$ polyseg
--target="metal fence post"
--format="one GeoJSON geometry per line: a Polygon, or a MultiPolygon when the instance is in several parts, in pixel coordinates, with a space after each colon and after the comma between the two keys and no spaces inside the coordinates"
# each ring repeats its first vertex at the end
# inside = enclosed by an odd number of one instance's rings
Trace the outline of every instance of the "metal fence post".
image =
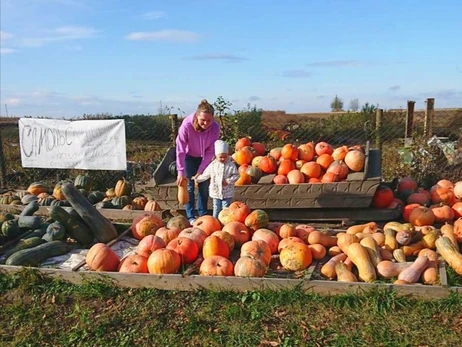
{"type": "Polygon", "coordinates": [[[172,133],[171,133],[173,145],[175,146],[176,142],[176,138],[178,134],[178,115],[176,114],[170,114],[169,117],[171,121],[171,128],[172,133]]]}
{"type": "Polygon", "coordinates": [[[0,127],[0,184],[2,188],[6,188],[7,186],[6,168],[5,157],[4,159],[3,148],[3,143],[1,134],[2,132],[2,127],[0,127]]]}
{"type": "Polygon", "coordinates": [[[415,101],[408,100],[407,103],[406,123],[405,126],[405,145],[409,145],[412,141],[413,132],[414,118],[414,113],[415,101]]]}
{"type": "Polygon", "coordinates": [[[382,143],[381,134],[382,128],[381,130],[383,114],[383,109],[377,109],[376,112],[376,125],[375,140],[376,148],[380,150],[382,149],[382,143]]]}
{"type": "Polygon", "coordinates": [[[427,98],[426,101],[425,113],[424,124],[424,135],[427,139],[428,138],[432,136],[432,131],[434,115],[434,98],[427,98]]]}

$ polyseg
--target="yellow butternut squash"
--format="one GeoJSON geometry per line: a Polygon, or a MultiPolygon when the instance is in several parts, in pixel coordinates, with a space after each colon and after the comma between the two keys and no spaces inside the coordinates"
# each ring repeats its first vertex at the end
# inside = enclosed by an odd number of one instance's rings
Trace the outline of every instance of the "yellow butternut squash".
{"type": "Polygon", "coordinates": [[[343,261],[347,258],[347,254],[342,253],[335,256],[330,259],[322,266],[320,271],[322,276],[328,278],[328,279],[332,279],[336,278],[335,266],[337,262],[343,261]]]}
{"type": "Polygon", "coordinates": [[[436,246],[437,250],[441,255],[442,257],[449,265],[458,275],[462,275],[462,254],[457,250],[448,237],[444,236],[436,239],[436,246]]]}
{"type": "Polygon", "coordinates": [[[369,237],[362,239],[360,242],[361,245],[365,247],[369,255],[369,257],[374,267],[376,267],[378,263],[382,261],[382,256],[381,258],[380,250],[374,238],[370,237],[369,237]]]}
{"type": "Polygon", "coordinates": [[[358,282],[358,280],[356,276],[352,273],[344,263],[340,261],[341,262],[336,263],[335,267],[335,271],[337,276],[337,281],[342,282],[358,282]]]}
{"type": "Polygon", "coordinates": [[[441,227],[441,234],[444,236],[449,238],[457,250],[458,251],[460,251],[457,239],[454,233],[454,226],[450,224],[447,223],[441,227]]]}
{"type": "Polygon", "coordinates": [[[189,195],[187,191],[187,180],[183,180],[181,184],[181,185],[178,186],[178,202],[182,205],[184,205],[188,203],[189,201],[189,195]]]}
{"type": "Polygon", "coordinates": [[[347,254],[348,256],[358,269],[358,276],[359,280],[366,282],[372,282],[376,280],[376,272],[368,253],[365,247],[358,243],[352,243],[347,250],[347,254]]]}

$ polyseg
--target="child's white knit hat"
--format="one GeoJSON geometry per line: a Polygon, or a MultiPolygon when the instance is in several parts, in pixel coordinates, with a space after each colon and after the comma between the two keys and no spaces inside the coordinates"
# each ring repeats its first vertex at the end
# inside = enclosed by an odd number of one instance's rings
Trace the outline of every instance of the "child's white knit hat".
{"type": "Polygon", "coordinates": [[[224,153],[228,154],[229,148],[227,143],[221,140],[217,140],[214,144],[215,151],[215,155],[221,154],[224,153]]]}

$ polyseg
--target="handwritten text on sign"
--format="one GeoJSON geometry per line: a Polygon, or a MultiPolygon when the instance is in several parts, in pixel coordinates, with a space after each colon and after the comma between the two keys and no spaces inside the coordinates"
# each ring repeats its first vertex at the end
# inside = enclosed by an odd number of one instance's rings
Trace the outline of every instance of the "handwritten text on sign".
{"type": "Polygon", "coordinates": [[[43,119],[21,118],[19,122],[19,132],[21,152],[22,166],[32,168],[96,169],[101,170],[126,170],[126,156],[125,125],[124,120],[93,120],[71,121],[43,119]]]}

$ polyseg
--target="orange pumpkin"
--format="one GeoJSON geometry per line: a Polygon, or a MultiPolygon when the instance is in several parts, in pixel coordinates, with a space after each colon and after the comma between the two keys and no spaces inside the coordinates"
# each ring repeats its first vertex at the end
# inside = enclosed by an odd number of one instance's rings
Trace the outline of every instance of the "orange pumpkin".
{"type": "Polygon", "coordinates": [[[412,211],[409,216],[409,221],[412,225],[417,226],[429,226],[434,224],[435,218],[434,214],[433,213],[430,209],[421,206],[414,209],[412,211]]]}
{"type": "Polygon", "coordinates": [[[199,274],[205,276],[232,276],[234,273],[234,267],[231,261],[225,257],[219,256],[211,256],[204,259],[200,265],[199,274]]]}
{"type": "Polygon", "coordinates": [[[454,183],[446,179],[441,179],[443,180],[440,180],[435,184],[441,187],[445,188],[449,190],[454,190],[454,183]]]}
{"type": "Polygon", "coordinates": [[[295,162],[289,159],[282,159],[279,164],[277,172],[278,175],[287,175],[290,171],[295,169],[295,162]]]}
{"type": "Polygon", "coordinates": [[[221,256],[227,258],[229,257],[230,252],[229,248],[227,244],[224,240],[219,237],[215,235],[210,235],[204,240],[202,252],[203,258],[205,259],[212,256],[221,256]]]}
{"type": "Polygon", "coordinates": [[[404,221],[409,222],[409,218],[410,214],[412,211],[414,209],[421,206],[420,204],[414,203],[413,204],[409,204],[405,206],[404,205],[403,213],[403,217],[404,221]]]}
{"type": "Polygon", "coordinates": [[[249,138],[242,138],[238,140],[235,145],[235,150],[236,152],[245,147],[250,146],[251,146],[251,142],[249,138]]]}
{"type": "Polygon", "coordinates": [[[190,264],[194,262],[197,258],[199,253],[199,247],[197,243],[191,239],[186,237],[177,237],[169,242],[165,248],[175,251],[180,257],[182,264],[190,264]]]}
{"type": "Polygon", "coordinates": [[[462,202],[456,202],[452,207],[452,209],[454,213],[454,218],[458,218],[462,217],[462,202]]]}
{"type": "Polygon", "coordinates": [[[321,167],[322,169],[327,170],[334,160],[332,156],[329,154],[320,154],[316,160],[316,164],[317,162],[321,167]]]}
{"type": "Polygon", "coordinates": [[[285,269],[292,271],[301,271],[309,267],[312,262],[312,253],[310,248],[305,244],[297,242],[292,242],[280,252],[280,259],[281,263],[285,269]]]}
{"type": "Polygon", "coordinates": [[[345,179],[349,172],[349,168],[343,161],[335,160],[329,167],[326,172],[328,173],[332,173],[337,175],[339,181],[345,179]]]}
{"type": "Polygon", "coordinates": [[[194,227],[190,227],[192,228],[187,228],[183,230],[179,233],[178,237],[185,237],[190,239],[196,242],[199,248],[199,250],[202,250],[203,245],[204,241],[207,237],[208,236],[202,229],[194,227]]]}
{"type": "Polygon", "coordinates": [[[278,231],[276,234],[282,239],[286,238],[293,237],[297,236],[296,226],[294,224],[286,223],[280,226],[278,231]]]}
{"type": "Polygon", "coordinates": [[[296,161],[298,158],[299,152],[298,148],[291,144],[287,144],[285,145],[284,145],[281,151],[281,154],[282,158],[287,159],[291,159],[289,160],[296,161]]]}
{"type": "Polygon", "coordinates": [[[267,174],[271,174],[275,172],[276,171],[278,167],[276,161],[276,159],[271,156],[265,156],[267,157],[263,157],[260,161],[259,167],[263,172],[267,174]]]}
{"type": "Polygon", "coordinates": [[[156,235],[149,235],[145,237],[144,237],[139,243],[136,249],[136,253],[141,256],[145,257],[146,259],[149,258],[150,254],[154,251],[161,248],[165,248],[166,244],[162,238],[156,235]]]}
{"type": "Polygon", "coordinates": [[[248,230],[247,226],[242,223],[238,221],[233,221],[223,226],[222,232],[223,231],[229,233],[234,239],[236,248],[237,247],[241,247],[243,243],[249,241],[250,237],[249,228],[248,230]]]}
{"type": "Polygon", "coordinates": [[[422,205],[427,205],[431,202],[430,201],[429,195],[422,192],[415,192],[417,193],[413,193],[407,198],[407,202],[408,204],[412,204],[416,203],[422,205]]]}
{"type": "Polygon", "coordinates": [[[247,164],[251,164],[252,161],[254,157],[252,152],[249,147],[244,147],[236,152],[235,155],[235,160],[238,165],[247,164]]]}
{"type": "Polygon", "coordinates": [[[413,179],[410,177],[404,177],[399,181],[397,189],[399,194],[405,191],[415,191],[417,188],[417,182],[413,179]]]}
{"type": "Polygon", "coordinates": [[[114,191],[116,196],[119,197],[124,196],[128,196],[131,194],[132,190],[132,184],[124,179],[117,181],[114,191]]]}
{"type": "Polygon", "coordinates": [[[357,172],[361,171],[364,167],[365,163],[365,157],[364,153],[358,150],[350,150],[346,155],[344,159],[344,161],[349,168],[351,170],[357,172]]]}
{"type": "Polygon", "coordinates": [[[344,160],[345,157],[348,152],[348,147],[346,146],[342,146],[337,148],[333,151],[332,156],[334,160],[344,160]]]}
{"type": "Polygon", "coordinates": [[[203,230],[207,235],[208,236],[210,236],[214,231],[221,230],[221,225],[219,221],[219,220],[212,216],[208,215],[204,215],[196,219],[197,220],[193,223],[193,227],[199,228],[203,230]]]}
{"type": "Polygon", "coordinates": [[[453,231],[458,243],[462,243],[462,218],[459,218],[454,222],[453,227],[453,231]]]}
{"type": "Polygon", "coordinates": [[[180,268],[181,264],[181,260],[180,255],[173,250],[164,248],[155,250],[149,257],[148,260],[148,269],[149,273],[154,274],[173,274],[177,273],[180,268]]]}
{"type": "Polygon", "coordinates": [[[267,266],[271,260],[271,250],[268,244],[262,240],[253,240],[247,242],[242,245],[240,253],[240,257],[248,256],[258,258],[262,260],[267,266]]]}
{"type": "Polygon", "coordinates": [[[163,221],[159,216],[152,214],[144,214],[138,216],[133,220],[132,227],[132,232],[133,236],[139,240],[142,240],[145,236],[150,235],[155,235],[158,229],[163,226],[163,221]]]}
{"type": "Polygon", "coordinates": [[[453,190],[449,188],[436,184],[430,190],[431,197],[431,201],[433,204],[442,203],[447,205],[451,205],[455,203],[455,198],[453,190]]]}
{"type": "Polygon", "coordinates": [[[264,145],[258,142],[252,142],[251,146],[254,148],[258,156],[264,156],[266,152],[266,149],[264,145]]]}
{"type": "Polygon", "coordinates": [[[390,205],[391,202],[393,201],[394,197],[393,191],[388,187],[383,185],[379,185],[374,195],[372,202],[372,206],[376,208],[385,208],[390,205]]]}
{"type": "Polygon", "coordinates": [[[273,183],[276,184],[288,184],[289,182],[287,176],[281,175],[276,175],[273,179],[273,183]]]}
{"type": "Polygon", "coordinates": [[[265,228],[267,227],[269,222],[269,218],[266,212],[262,210],[258,209],[253,211],[246,217],[245,222],[244,224],[249,228],[253,230],[256,230],[261,228],[265,228]]]}
{"type": "Polygon", "coordinates": [[[144,208],[145,211],[162,211],[162,209],[157,201],[153,200],[149,200],[146,204],[144,208]]]}
{"type": "Polygon", "coordinates": [[[212,233],[212,236],[216,236],[223,240],[227,245],[230,253],[232,252],[235,246],[235,241],[233,236],[229,233],[225,231],[221,230],[220,230],[212,233]]]}
{"type": "Polygon", "coordinates": [[[332,172],[327,172],[322,176],[321,181],[323,183],[327,183],[338,182],[339,180],[339,179],[338,175],[332,172]]]}
{"type": "Polygon", "coordinates": [[[274,232],[268,229],[264,228],[261,228],[256,230],[252,236],[252,240],[261,240],[267,243],[269,246],[272,254],[276,254],[278,246],[279,242],[279,238],[277,234],[274,232]]]}
{"type": "Polygon", "coordinates": [[[37,196],[41,193],[47,193],[48,191],[48,187],[44,184],[40,182],[35,182],[31,184],[30,184],[27,190],[29,193],[37,196]]]}
{"type": "Polygon", "coordinates": [[[292,242],[296,242],[303,243],[305,242],[301,239],[295,236],[291,237],[281,239],[278,245],[278,251],[279,253],[292,242]]]}
{"type": "Polygon", "coordinates": [[[180,228],[173,226],[167,226],[159,228],[154,235],[162,239],[165,245],[164,246],[168,244],[171,240],[175,239],[180,234],[181,230],[180,228]]]}
{"type": "Polygon", "coordinates": [[[132,205],[135,210],[144,210],[145,207],[148,201],[148,199],[147,198],[143,196],[138,196],[140,197],[135,197],[132,201],[132,205]]]}
{"type": "Polygon", "coordinates": [[[137,254],[133,254],[135,255],[129,255],[121,260],[118,266],[118,272],[125,273],[148,273],[148,268],[147,266],[148,258],[145,257],[137,254]]]}
{"type": "Polygon", "coordinates": [[[305,144],[303,144],[298,147],[298,155],[299,159],[304,160],[307,162],[313,160],[315,153],[314,149],[312,146],[305,144]]]}
{"type": "Polygon", "coordinates": [[[303,165],[301,169],[300,170],[305,176],[308,180],[312,178],[319,178],[321,175],[321,166],[317,163],[312,161],[303,165]]]}
{"type": "Polygon", "coordinates": [[[243,164],[238,167],[238,174],[241,175],[246,174],[246,172],[249,167],[251,167],[251,165],[247,164],[243,164]]]}
{"type": "Polygon", "coordinates": [[[317,155],[320,156],[326,154],[330,156],[333,154],[333,149],[331,145],[326,142],[320,142],[316,144],[314,148],[317,155]]]}
{"type": "Polygon", "coordinates": [[[269,155],[271,157],[277,162],[281,158],[282,148],[283,147],[278,147],[270,150],[269,155]]]}
{"type": "Polygon", "coordinates": [[[235,183],[236,186],[248,185],[251,184],[252,178],[252,177],[246,174],[241,174],[239,178],[235,183]]]}
{"type": "Polygon", "coordinates": [[[240,277],[263,277],[266,273],[267,264],[260,258],[251,256],[243,256],[239,258],[234,266],[234,272],[235,276],[240,277]]]}
{"type": "Polygon", "coordinates": [[[462,181],[459,181],[455,183],[454,188],[454,194],[457,199],[462,199],[462,181]]]}
{"type": "Polygon", "coordinates": [[[118,267],[120,260],[117,254],[109,247],[103,243],[95,243],[89,250],[86,256],[86,263],[91,270],[96,271],[116,271],[118,267]]]}
{"type": "Polygon", "coordinates": [[[435,222],[440,223],[444,223],[452,221],[454,218],[454,212],[452,208],[450,206],[446,205],[434,205],[430,207],[430,209],[433,213],[435,217],[435,222]]]}
{"type": "Polygon", "coordinates": [[[305,179],[303,173],[296,169],[292,170],[287,174],[287,177],[289,184],[299,184],[304,183],[305,179]]]}
{"type": "Polygon", "coordinates": [[[251,211],[250,207],[245,204],[244,202],[238,201],[234,201],[229,205],[229,209],[233,211],[233,213],[235,216],[237,221],[244,223],[245,222],[245,218],[249,215],[251,211]]]}

